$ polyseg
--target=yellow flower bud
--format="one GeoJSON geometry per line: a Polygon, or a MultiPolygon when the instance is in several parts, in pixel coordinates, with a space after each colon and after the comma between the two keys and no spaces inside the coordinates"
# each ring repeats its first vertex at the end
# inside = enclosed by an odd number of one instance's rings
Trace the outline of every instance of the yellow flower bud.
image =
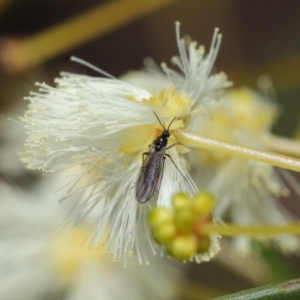
{"type": "Polygon", "coordinates": [[[175,237],[176,233],[176,228],[173,221],[167,220],[165,221],[164,221],[154,228],[153,233],[155,240],[160,243],[167,243],[171,241],[175,237]]]}
{"type": "Polygon", "coordinates": [[[175,211],[174,216],[174,220],[176,228],[181,231],[190,232],[192,229],[193,225],[195,221],[195,215],[193,212],[191,208],[183,208],[183,209],[175,211]]]}
{"type": "Polygon", "coordinates": [[[175,238],[171,245],[170,251],[172,256],[180,260],[188,260],[192,255],[196,253],[197,248],[197,244],[196,240],[193,236],[189,235],[185,236],[179,236],[175,238]]]}
{"type": "Polygon", "coordinates": [[[165,208],[160,207],[156,207],[151,211],[150,212],[148,216],[148,220],[150,224],[153,228],[157,226],[161,223],[165,221],[168,221],[173,220],[173,212],[165,208]]]}
{"type": "Polygon", "coordinates": [[[212,209],[213,209],[215,204],[215,200],[214,196],[210,193],[205,191],[202,191],[196,195],[192,204],[193,209],[195,213],[199,215],[203,215],[211,213],[212,209]]]}
{"type": "Polygon", "coordinates": [[[192,204],[192,202],[190,198],[187,194],[183,193],[180,192],[180,193],[175,194],[172,199],[172,205],[175,210],[180,210],[184,208],[190,208],[192,204]]]}

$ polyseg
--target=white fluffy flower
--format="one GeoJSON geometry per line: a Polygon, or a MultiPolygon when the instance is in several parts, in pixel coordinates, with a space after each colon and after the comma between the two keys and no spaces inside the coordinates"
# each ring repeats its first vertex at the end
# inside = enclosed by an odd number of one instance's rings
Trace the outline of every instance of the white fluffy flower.
{"type": "MultiPolygon", "coordinates": [[[[223,73],[209,76],[220,45],[221,37],[216,29],[209,53],[206,56],[203,46],[197,47],[195,41],[187,44],[179,37],[179,23],[177,23],[177,39],[180,56],[172,59],[181,72],[175,72],[163,64],[163,72],[153,69],[146,70],[140,77],[140,82],[131,83],[108,76],[110,78],[94,78],[87,76],[63,73],[61,78],[56,79],[57,89],[40,83],[40,91],[27,98],[30,102],[29,109],[23,118],[27,133],[27,137],[21,158],[30,167],[52,172],[81,164],[83,172],[71,175],[69,191],[65,197],[72,195],[78,198],[78,203],[73,212],[73,216],[79,221],[87,216],[91,218],[90,222],[96,227],[96,232],[93,236],[93,241],[97,242],[106,236],[106,249],[112,252],[115,258],[120,259],[125,252],[130,253],[135,252],[142,263],[144,254],[139,249],[136,234],[139,229],[144,230],[145,222],[144,214],[150,207],[146,204],[138,204],[135,198],[134,187],[142,162],[143,153],[148,151],[149,145],[161,134],[163,129],[154,115],[154,111],[167,128],[175,116],[170,129],[169,146],[177,142],[173,134],[180,128],[189,128],[193,122],[194,117],[203,105],[217,98],[224,88],[230,85],[223,73]],[[160,82],[151,92],[145,85],[149,79],[151,83],[160,82]],[[157,87],[167,87],[159,91],[157,87]]],[[[197,189],[189,175],[183,155],[187,150],[181,144],[166,150],[176,164],[177,170],[169,158],[165,160],[161,186],[157,200],[157,206],[169,207],[171,197],[175,192],[180,191],[193,195],[197,189]]],[[[216,252],[217,248],[213,242],[208,254],[198,256],[197,261],[206,260],[216,252]]]]}
{"type": "Polygon", "coordinates": [[[62,228],[65,216],[70,206],[69,201],[61,204],[57,201],[58,194],[54,193],[65,179],[61,177],[53,177],[38,185],[31,191],[22,190],[0,183],[0,270],[0,299],[18,300],[63,299],[67,300],[122,299],[173,299],[176,293],[175,284],[179,274],[177,270],[159,257],[153,257],[149,266],[143,268],[133,263],[126,268],[119,262],[112,262],[110,257],[104,255],[102,248],[91,248],[82,242],[87,225],[83,223],[77,227],[69,226],[62,228]]]}
{"type": "MultiPolygon", "coordinates": [[[[199,186],[203,186],[217,195],[218,202],[214,213],[218,221],[229,220],[237,224],[248,225],[270,224],[277,225],[288,224],[296,219],[279,203],[278,198],[287,196],[291,187],[298,191],[300,186],[288,171],[275,168],[269,165],[247,160],[231,157],[225,154],[205,151],[199,151],[197,169],[195,169],[199,186]]],[[[264,150],[268,149],[268,140],[271,134],[270,130],[275,121],[278,114],[278,107],[275,102],[266,95],[258,93],[246,88],[230,91],[219,103],[210,108],[210,117],[200,119],[193,130],[210,137],[229,142],[264,150]]],[[[292,236],[274,238],[278,246],[284,251],[294,251],[299,248],[299,239],[292,236]]],[[[251,249],[251,239],[243,237],[237,237],[234,242],[238,254],[247,254],[251,249]]]]}

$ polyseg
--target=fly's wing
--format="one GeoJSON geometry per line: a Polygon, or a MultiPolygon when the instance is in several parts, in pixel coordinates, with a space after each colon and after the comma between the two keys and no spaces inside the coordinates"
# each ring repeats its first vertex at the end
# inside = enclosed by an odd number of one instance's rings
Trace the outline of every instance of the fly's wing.
{"type": "Polygon", "coordinates": [[[137,182],[136,187],[136,198],[139,203],[144,203],[150,200],[153,195],[155,191],[159,186],[161,179],[163,168],[164,161],[164,156],[166,147],[164,147],[159,151],[155,151],[155,148],[150,148],[150,152],[148,153],[146,158],[141,168],[137,182]]]}

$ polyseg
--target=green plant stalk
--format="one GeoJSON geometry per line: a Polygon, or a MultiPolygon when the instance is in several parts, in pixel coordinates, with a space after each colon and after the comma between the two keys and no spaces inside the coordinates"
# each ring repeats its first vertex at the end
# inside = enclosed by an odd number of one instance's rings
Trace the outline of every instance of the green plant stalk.
{"type": "Polygon", "coordinates": [[[284,168],[298,172],[300,172],[300,159],[295,158],[271,152],[244,146],[239,144],[218,140],[195,133],[190,131],[184,130],[177,130],[175,134],[176,140],[182,144],[186,146],[196,147],[195,148],[221,152],[221,153],[237,157],[244,159],[248,159],[282,168],[284,168]]]}

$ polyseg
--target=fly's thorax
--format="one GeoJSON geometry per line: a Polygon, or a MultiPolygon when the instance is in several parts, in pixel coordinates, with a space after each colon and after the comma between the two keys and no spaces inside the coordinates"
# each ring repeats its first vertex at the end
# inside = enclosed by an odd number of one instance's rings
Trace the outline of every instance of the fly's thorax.
{"type": "Polygon", "coordinates": [[[168,139],[170,136],[169,130],[164,130],[162,134],[155,139],[152,144],[155,148],[155,151],[159,151],[163,148],[167,146],[168,142],[168,139]]]}

